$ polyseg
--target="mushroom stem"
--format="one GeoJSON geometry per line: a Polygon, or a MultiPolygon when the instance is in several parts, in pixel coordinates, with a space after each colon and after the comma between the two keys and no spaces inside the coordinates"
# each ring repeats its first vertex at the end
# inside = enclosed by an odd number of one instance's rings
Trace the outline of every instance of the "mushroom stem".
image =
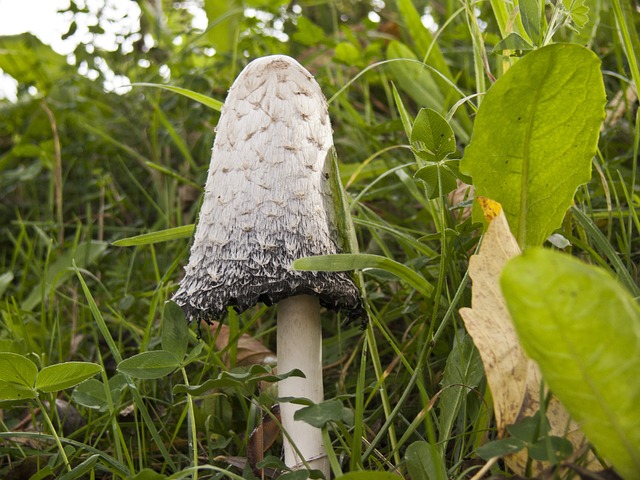
{"type": "MultiPolygon", "coordinates": [[[[306,378],[292,377],[280,381],[278,385],[279,397],[290,397],[307,398],[315,403],[323,402],[322,361],[322,339],[319,301],[317,297],[308,295],[298,295],[282,300],[278,303],[277,324],[277,342],[278,372],[285,373],[297,368],[303,372],[306,378]]],[[[321,430],[302,421],[294,421],[294,413],[303,406],[290,403],[281,403],[280,408],[282,425],[285,432],[284,438],[285,464],[293,469],[302,467],[305,460],[312,469],[321,470],[326,478],[330,479],[330,469],[323,442],[321,430]],[[302,457],[301,459],[292,444],[297,448],[302,457]]]]}

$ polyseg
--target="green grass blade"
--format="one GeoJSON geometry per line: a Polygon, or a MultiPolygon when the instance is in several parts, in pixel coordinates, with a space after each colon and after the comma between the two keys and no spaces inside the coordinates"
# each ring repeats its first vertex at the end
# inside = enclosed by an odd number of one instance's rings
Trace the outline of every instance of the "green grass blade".
{"type": "Polygon", "coordinates": [[[613,267],[619,279],[628,290],[635,296],[640,296],[640,289],[634,280],[630,272],[628,271],[620,257],[611,244],[600,230],[590,218],[580,209],[573,207],[572,212],[573,216],[586,232],[588,236],[599,248],[604,254],[613,267]]]}
{"type": "Polygon", "coordinates": [[[220,111],[223,105],[223,102],[214,99],[202,94],[183,88],[176,86],[141,82],[131,84],[132,87],[147,87],[158,88],[182,95],[188,98],[204,105],[216,111],[220,111]]]}
{"type": "MultiPolygon", "coordinates": [[[[156,445],[166,462],[172,470],[176,471],[176,466],[167,450],[151,417],[144,401],[134,382],[129,375],[125,375],[130,390],[134,398],[134,402],[139,410],[148,429],[156,445]]],[[[74,261],[74,267],[90,309],[101,333],[117,363],[122,362],[122,356],[114,341],[103,317],[85,281],[74,261]]]]}
{"type": "Polygon", "coordinates": [[[370,268],[379,268],[395,275],[410,285],[427,298],[433,293],[434,287],[421,276],[409,267],[389,258],[370,254],[337,254],[333,255],[325,255],[302,258],[295,261],[293,265],[294,269],[310,271],[339,271],[362,270],[370,268]]]}
{"type": "Polygon", "coordinates": [[[156,232],[152,232],[118,240],[112,243],[112,245],[120,247],[125,247],[149,245],[152,244],[191,237],[195,228],[195,224],[191,224],[178,227],[174,227],[156,232]]]}

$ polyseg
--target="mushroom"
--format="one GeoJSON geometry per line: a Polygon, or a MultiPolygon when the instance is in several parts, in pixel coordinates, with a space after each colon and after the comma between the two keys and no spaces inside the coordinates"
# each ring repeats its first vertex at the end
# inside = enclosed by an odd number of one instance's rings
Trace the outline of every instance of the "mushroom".
{"type": "MultiPolygon", "coordinates": [[[[332,133],[326,100],[313,76],[294,59],[280,54],[256,59],[241,72],[229,91],[217,128],[203,201],[188,264],[174,300],[184,309],[189,320],[209,320],[222,317],[230,306],[240,313],[259,302],[277,304],[277,344],[278,370],[283,374],[298,367],[307,378],[288,378],[278,383],[279,397],[304,397],[316,403],[323,401],[320,307],[341,311],[350,319],[363,317],[363,306],[358,287],[346,272],[295,271],[292,267],[294,260],[303,257],[339,253],[348,249],[347,232],[340,232],[339,207],[332,193],[336,180],[332,160],[334,152],[332,133]]],[[[329,479],[329,468],[320,430],[292,417],[299,405],[285,403],[280,406],[284,436],[285,464],[293,469],[305,465],[321,470],[329,479]]]]}

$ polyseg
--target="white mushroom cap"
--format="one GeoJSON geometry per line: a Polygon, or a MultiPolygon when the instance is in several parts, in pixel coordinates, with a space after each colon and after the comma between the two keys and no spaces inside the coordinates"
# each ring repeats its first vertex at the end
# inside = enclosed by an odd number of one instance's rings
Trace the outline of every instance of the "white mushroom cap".
{"type": "Polygon", "coordinates": [[[230,89],[218,124],[203,202],[188,265],[174,300],[183,307],[190,319],[207,320],[223,316],[230,305],[240,312],[260,302],[270,305],[288,297],[304,294],[316,295],[325,308],[343,311],[351,318],[362,317],[363,309],[359,291],[348,273],[294,271],[291,266],[294,260],[309,256],[340,253],[346,248],[337,229],[337,209],[331,187],[333,139],[327,104],[318,84],[307,70],[289,56],[275,55],[254,60],[240,74],[230,89]]]}

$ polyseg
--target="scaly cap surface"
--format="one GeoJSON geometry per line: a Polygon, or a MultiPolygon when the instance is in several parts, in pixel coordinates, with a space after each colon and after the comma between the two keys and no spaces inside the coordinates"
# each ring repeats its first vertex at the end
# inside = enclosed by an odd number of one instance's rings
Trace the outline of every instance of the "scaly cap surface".
{"type": "Polygon", "coordinates": [[[351,318],[359,317],[364,313],[359,291],[348,274],[341,272],[313,272],[295,271],[290,267],[295,259],[308,256],[341,253],[346,248],[337,230],[337,206],[331,192],[333,140],[327,104],[318,84],[307,70],[290,57],[278,55],[255,59],[241,72],[230,89],[217,127],[204,198],[185,275],[173,299],[185,310],[189,319],[207,320],[223,316],[230,305],[240,312],[260,302],[270,305],[294,295],[307,294],[318,296],[322,305],[330,309],[343,311],[351,318]]]}

